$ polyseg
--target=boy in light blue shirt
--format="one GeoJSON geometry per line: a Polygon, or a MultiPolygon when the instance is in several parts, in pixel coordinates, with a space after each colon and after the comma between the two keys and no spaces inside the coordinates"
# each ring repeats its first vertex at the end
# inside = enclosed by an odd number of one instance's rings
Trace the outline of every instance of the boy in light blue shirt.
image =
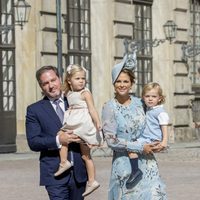
{"type": "Polygon", "coordinates": [[[165,97],[159,84],[157,83],[152,82],[147,84],[146,84],[143,89],[142,96],[143,99],[146,107],[146,125],[142,136],[148,144],[149,143],[159,141],[161,146],[165,148],[167,147],[167,141],[168,137],[167,130],[167,126],[169,122],[169,117],[162,104],[165,102],[165,97]]]}

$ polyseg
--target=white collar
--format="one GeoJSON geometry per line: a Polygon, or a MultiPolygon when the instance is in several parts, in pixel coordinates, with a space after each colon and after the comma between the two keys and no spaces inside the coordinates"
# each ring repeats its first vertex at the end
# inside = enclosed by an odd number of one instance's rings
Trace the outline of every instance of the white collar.
{"type": "Polygon", "coordinates": [[[147,110],[151,110],[159,108],[162,108],[164,106],[162,105],[156,105],[158,106],[151,107],[147,107],[147,110]]]}
{"type": "MultiPolygon", "coordinates": [[[[63,104],[64,100],[64,93],[61,93],[61,96],[58,98],[63,104]]],[[[49,98],[50,102],[52,103],[56,100],[58,99],[53,98],[49,98]]]]}

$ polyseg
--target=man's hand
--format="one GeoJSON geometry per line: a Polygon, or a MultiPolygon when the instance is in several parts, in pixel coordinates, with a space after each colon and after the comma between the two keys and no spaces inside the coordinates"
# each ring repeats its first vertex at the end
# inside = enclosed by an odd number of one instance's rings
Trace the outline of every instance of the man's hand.
{"type": "Polygon", "coordinates": [[[58,132],[60,144],[65,145],[67,145],[71,143],[72,142],[80,143],[81,141],[81,140],[77,135],[73,134],[73,131],[69,130],[65,131],[64,133],[64,131],[60,131],[58,132]]]}

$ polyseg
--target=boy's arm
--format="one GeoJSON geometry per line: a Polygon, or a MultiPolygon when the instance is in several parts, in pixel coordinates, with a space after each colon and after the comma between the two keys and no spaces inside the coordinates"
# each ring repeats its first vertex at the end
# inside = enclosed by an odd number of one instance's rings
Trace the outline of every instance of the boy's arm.
{"type": "Polygon", "coordinates": [[[162,134],[163,137],[162,142],[159,144],[166,148],[167,147],[168,137],[168,131],[167,133],[168,129],[167,131],[167,125],[161,125],[161,129],[163,136],[162,134]]]}
{"type": "Polygon", "coordinates": [[[169,120],[169,116],[167,112],[161,112],[158,117],[159,123],[161,128],[162,134],[162,143],[161,141],[160,145],[165,148],[167,147],[168,137],[168,128],[169,120]]]}

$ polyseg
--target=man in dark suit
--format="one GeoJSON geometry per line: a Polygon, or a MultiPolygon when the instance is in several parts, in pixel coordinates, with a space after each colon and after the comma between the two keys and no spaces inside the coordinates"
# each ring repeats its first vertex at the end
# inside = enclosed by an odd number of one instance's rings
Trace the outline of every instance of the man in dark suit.
{"type": "Polygon", "coordinates": [[[60,131],[62,124],[56,112],[55,100],[59,99],[59,104],[60,108],[64,111],[67,107],[67,100],[63,96],[61,89],[61,81],[56,67],[50,66],[45,66],[36,71],[36,77],[43,94],[45,98],[27,107],[26,122],[26,130],[27,138],[29,146],[32,151],[40,152],[40,184],[45,186],[49,196],[50,200],[83,200],[82,193],[84,192],[87,179],[86,169],[83,161],[81,157],[79,145],[80,139],[70,131],[64,132],[60,131]],[[59,148],[65,144],[69,144],[69,151],[68,158],[71,162],[73,166],[68,170],[60,176],[54,178],[54,174],[57,170],[59,166],[59,148]]]}

